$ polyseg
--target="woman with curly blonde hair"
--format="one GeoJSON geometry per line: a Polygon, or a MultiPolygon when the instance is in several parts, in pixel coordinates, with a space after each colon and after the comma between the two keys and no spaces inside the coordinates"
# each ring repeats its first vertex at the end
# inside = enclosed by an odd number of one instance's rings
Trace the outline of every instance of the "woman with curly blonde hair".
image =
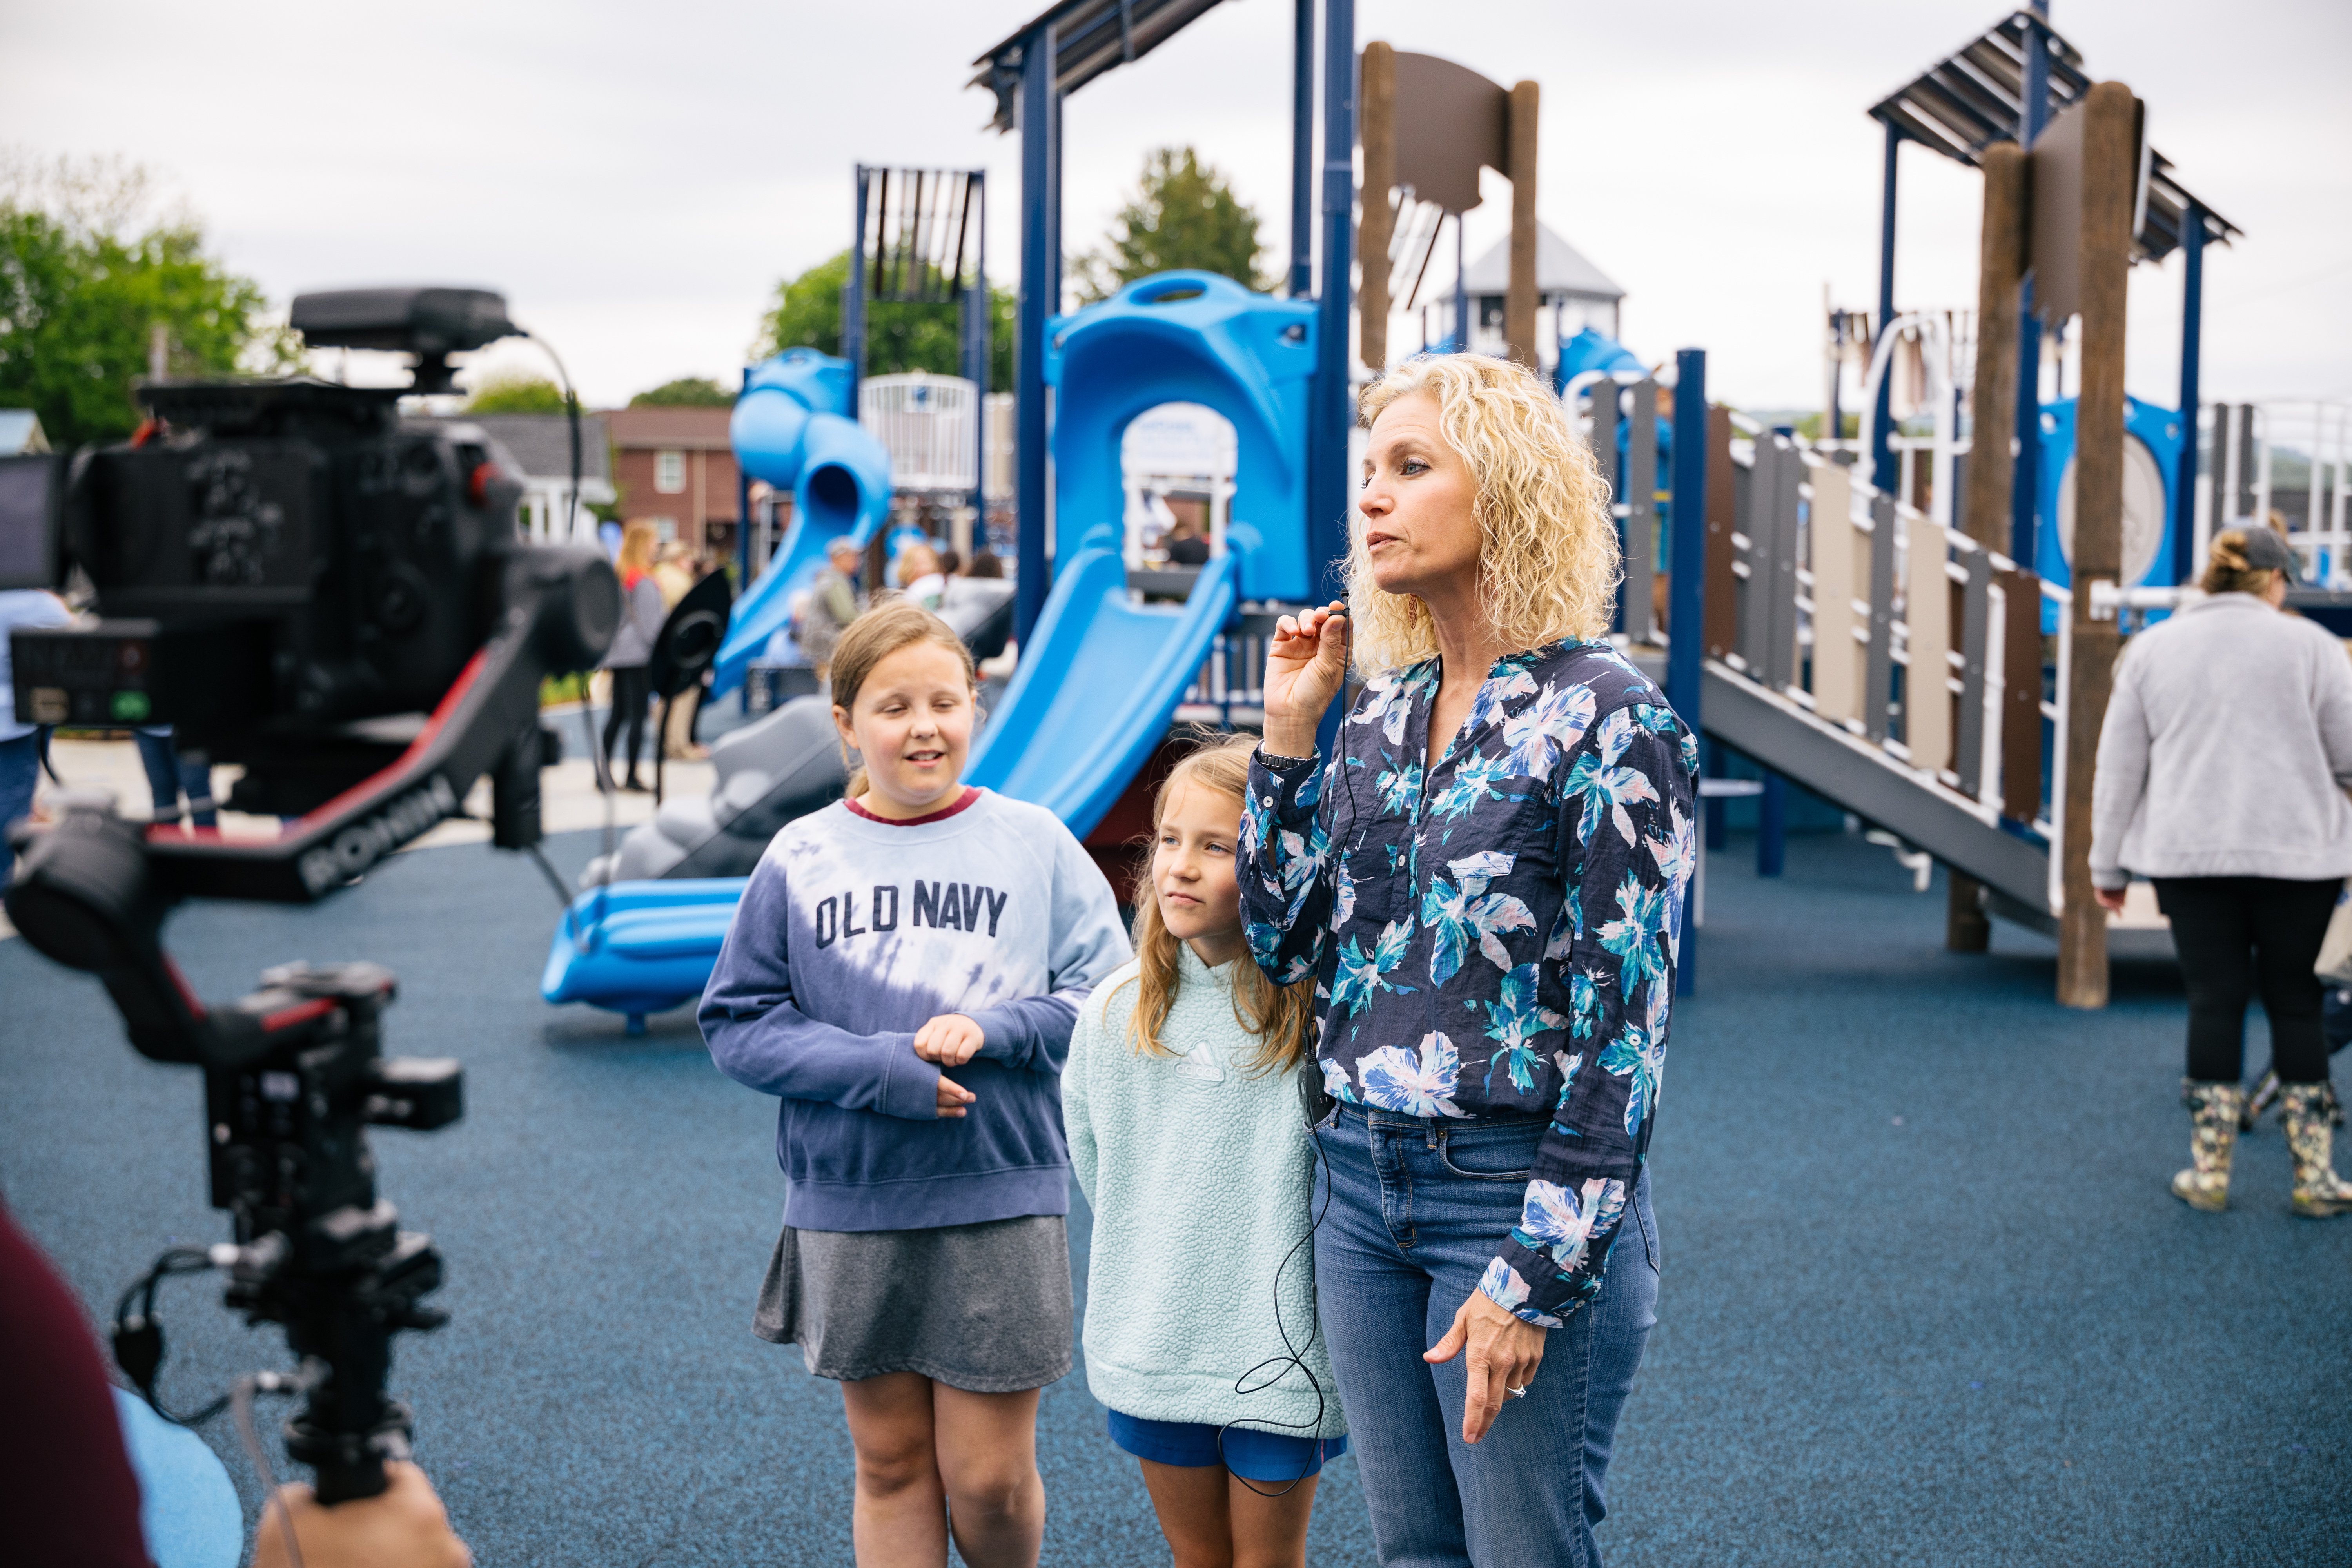
{"type": "Polygon", "coordinates": [[[1592,1563],[1613,1430],[1654,1318],[1657,1247],[1646,1175],[1693,847],[1696,742],[1654,686],[1605,640],[1619,562],[1606,486],[1560,402],[1527,368],[1483,355],[1420,358],[1364,391],[1365,479],[1352,521],[1348,601],[1281,619],[1268,656],[1264,743],[1252,764],[1238,873],[1252,956],[1277,984],[1315,979],[1326,1210],[1314,1236],[1319,1303],[1384,1563],[1592,1563]],[[1318,757],[1317,721],[1342,688],[1350,657],[1365,681],[1328,759],[1318,757]]]}

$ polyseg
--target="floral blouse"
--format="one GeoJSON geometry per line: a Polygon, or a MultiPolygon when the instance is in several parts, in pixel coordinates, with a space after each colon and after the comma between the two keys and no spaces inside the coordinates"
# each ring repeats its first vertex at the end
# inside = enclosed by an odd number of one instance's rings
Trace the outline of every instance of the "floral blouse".
{"type": "Polygon", "coordinates": [[[1518,1224],[1501,1242],[1480,1289],[1526,1321],[1551,1328],[1598,1293],[1617,1229],[1645,1156],[1659,1092],[1684,902],[1695,863],[1696,742],[1652,682],[1606,643],[1567,641],[1498,659],[1444,755],[1424,773],[1430,719],[1441,676],[1435,658],[1370,681],[1343,725],[1336,761],[1254,759],[1238,869],[1252,954],[1277,983],[1315,978],[1321,1026],[1318,1054],[1327,1089],[1342,1102],[1423,1117],[1548,1119],[1518,1224]]]}

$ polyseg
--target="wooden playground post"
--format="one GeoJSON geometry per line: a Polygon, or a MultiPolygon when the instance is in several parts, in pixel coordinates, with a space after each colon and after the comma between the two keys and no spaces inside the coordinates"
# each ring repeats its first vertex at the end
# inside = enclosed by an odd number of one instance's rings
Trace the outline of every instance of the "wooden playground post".
{"type": "Polygon", "coordinates": [[[2105,81],[2090,88],[2082,105],[2079,283],[2083,324],[2075,472],[2075,525],[2072,554],[2071,654],[2065,739],[2066,761],[2058,999],[2064,1006],[2103,1008],[2109,994],[2105,911],[2096,903],[2088,865],[2096,752],[2121,638],[2116,616],[2093,617],[2093,584],[2115,584],[2120,576],[2125,397],[2126,308],[2138,153],[2138,104],[2127,86],[2105,81]]]}
{"type": "Polygon", "coordinates": [[[1538,125],[1540,92],[1538,82],[1522,79],[1510,89],[1507,111],[1508,174],[1512,184],[1512,206],[1507,279],[1503,323],[1507,354],[1532,370],[1540,367],[1535,338],[1535,324],[1538,299],[1537,257],[1538,125]]]}
{"type": "MultiPolygon", "coordinates": [[[[2027,158],[2016,142],[2002,141],[1989,145],[1979,157],[1984,179],[1977,363],[1972,399],[1973,426],[1979,435],[1971,447],[1963,493],[1962,532],[1987,550],[2003,550],[2010,541],[2013,469],[2010,441],[2002,437],[2015,426],[2019,381],[2021,289],[2028,258],[2027,158]]],[[[1948,868],[1948,950],[1979,953],[1989,950],[1990,928],[1980,883],[1948,868]]]]}
{"type": "Polygon", "coordinates": [[[1396,183],[1395,70],[1393,47],[1382,40],[1366,44],[1360,63],[1360,106],[1363,174],[1358,249],[1360,265],[1359,342],[1361,363],[1377,374],[1387,366],[1386,331],[1390,311],[1389,261],[1396,217],[1390,193],[1396,183]]]}

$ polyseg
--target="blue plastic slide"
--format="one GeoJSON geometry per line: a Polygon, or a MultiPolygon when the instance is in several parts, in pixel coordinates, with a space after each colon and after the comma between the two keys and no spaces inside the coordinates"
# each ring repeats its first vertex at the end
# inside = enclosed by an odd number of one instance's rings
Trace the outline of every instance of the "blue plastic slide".
{"type": "Polygon", "coordinates": [[[1098,823],[1167,732],[1171,715],[1235,606],[1236,556],[1218,556],[1202,568],[1188,599],[1181,607],[1130,604],[1124,564],[1117,552],[1098,548],[1082,552],[1064,566],[998,710],[975,749],[966,773],[970,782],[1050,809],[1080,838],[1098,823]]]}
{"type": "Polygon", "coordinates": [[[892,486],[887,452],[851,417],[848,363],[804,347],[772,357],[753,369],[730,420],[730,442],[744,473],[794,494],[793,524],[760,577],[738,599],[714,668],[713,698],[740,687],[750,663],[790,618],[793,600],[821,567],[831,542],[845,534],[862,549],[888,514],[892,486]]]}
{"type": "Polygon", "coordinates": [[[677,1006],[699,996],[709,978],[748,878],[618,882],[591,889],[574,900],[557,927],[541,979],[542,996],[550,1003],[584,1002],[628,1015],[632,1032],[640,1029],[645,1016],[677,1006]]]}

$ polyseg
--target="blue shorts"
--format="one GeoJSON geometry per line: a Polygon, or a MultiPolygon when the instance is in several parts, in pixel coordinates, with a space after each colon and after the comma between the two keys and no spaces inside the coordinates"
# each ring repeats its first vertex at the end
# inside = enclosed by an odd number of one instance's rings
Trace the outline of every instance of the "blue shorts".
{"type": "Polygon", "coordinates": [[[1204,1424],[1162,1421],[1136,1417],[1112,1409],[1108,1412],[1108,1435],[1119,1448],[1138,1458],[1178,1468],[1224,1467],[1233,1474],[1252,1481],[1286,1484],[1318,1474],[1325,1461],[1347,1452],[1348,1439],[1343,1436],[1318,1440],[1239,1426],[1220,1427],[1204,1424]]]}

